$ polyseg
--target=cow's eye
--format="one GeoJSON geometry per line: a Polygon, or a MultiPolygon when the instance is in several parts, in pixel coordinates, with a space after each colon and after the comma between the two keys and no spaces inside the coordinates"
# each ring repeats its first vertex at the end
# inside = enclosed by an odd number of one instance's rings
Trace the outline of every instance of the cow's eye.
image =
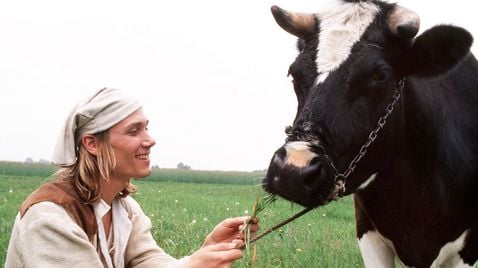
{"type": "Polygon", "coordinates": [[[373,74],[372,79],[372,81],[375,83],[381,83],[386,82],[389,78],[389,73],[383,70],[378,70],[373,74]]]}

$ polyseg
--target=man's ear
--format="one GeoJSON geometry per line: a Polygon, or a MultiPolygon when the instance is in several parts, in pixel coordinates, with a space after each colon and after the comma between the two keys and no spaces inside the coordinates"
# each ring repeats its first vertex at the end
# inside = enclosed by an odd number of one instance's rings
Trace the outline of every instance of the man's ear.
{"type": "Polygon", "coordinates": [[[95,156],[97,156],[97,146],[96,137],[92,135],[86,134],[81,140],[81,141],[83,145],[89,153],[95,156]]]}

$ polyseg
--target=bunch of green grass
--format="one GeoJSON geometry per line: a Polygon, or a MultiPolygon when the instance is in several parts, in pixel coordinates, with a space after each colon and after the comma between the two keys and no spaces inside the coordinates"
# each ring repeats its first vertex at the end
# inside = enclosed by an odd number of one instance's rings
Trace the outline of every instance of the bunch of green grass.
{"type": "Polygon", "coordinates": [[[276,196],[271,194],[268,194],[261,198],[257,197],[256,196],[256,200],[254,204],[253,203],[253,208],[252,213],[249,219],[245,222],[244,226],[243,231],[245,235],[245,246],[248,250],[251,242],[251,235],[250,226],[254,219],[258,217],[259,213],[260,213],[267,207],[272,204],[277,200],[276,196]]]}

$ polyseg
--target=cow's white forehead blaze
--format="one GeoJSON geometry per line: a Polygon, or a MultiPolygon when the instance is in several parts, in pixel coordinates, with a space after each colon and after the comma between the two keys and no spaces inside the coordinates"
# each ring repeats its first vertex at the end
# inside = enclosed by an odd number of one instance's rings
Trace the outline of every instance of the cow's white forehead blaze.
{"type": "Polygon", "coordinates": [[[340,2],[324,11],[316,14],[320,22],[319,42],[316,62],[317,66],[318,76],[316,84],[322,83],[327,78],[328,74],[336,69],[349,57],[352,46],[359,41],[361,37],[367,28],[374,20],[376,15],[379,11],[379,7],[375,4],[366,2],[352,3],[346,3],[340,2]]]}
{"type": "Polygon", "coordinates": [[[297,167],[298,168],[302,168],[308,166],[311,160],[318,155],[310,151],[308,142],[297,141],[293,142],[287,143],[284,147],[287,153],[286,155],[285,164],[297,167]]]}

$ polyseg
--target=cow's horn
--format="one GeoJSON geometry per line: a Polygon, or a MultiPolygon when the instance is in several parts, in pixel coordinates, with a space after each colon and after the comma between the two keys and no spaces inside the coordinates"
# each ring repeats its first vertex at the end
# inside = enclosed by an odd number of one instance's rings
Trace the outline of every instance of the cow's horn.
{"type": "Polygon", "coordinates": [[[401,38],[411,39],[418,33],[420,24],[420,19],[418,15],[410,9],[397,5],[396,5],[394,9],[389,16],[388,21],[389,27],[392,33],[393,34],[401,38]]]}
{"type": "Polygon", "coordinates": [[[271,11],[277,23],[286,31],[304,40],[308,35],[314,31],[316,26],[316,22],[315,15],[311,14],[303,13],[290,12],[283,9],[277,6],[272,6],[271,11]]]}

